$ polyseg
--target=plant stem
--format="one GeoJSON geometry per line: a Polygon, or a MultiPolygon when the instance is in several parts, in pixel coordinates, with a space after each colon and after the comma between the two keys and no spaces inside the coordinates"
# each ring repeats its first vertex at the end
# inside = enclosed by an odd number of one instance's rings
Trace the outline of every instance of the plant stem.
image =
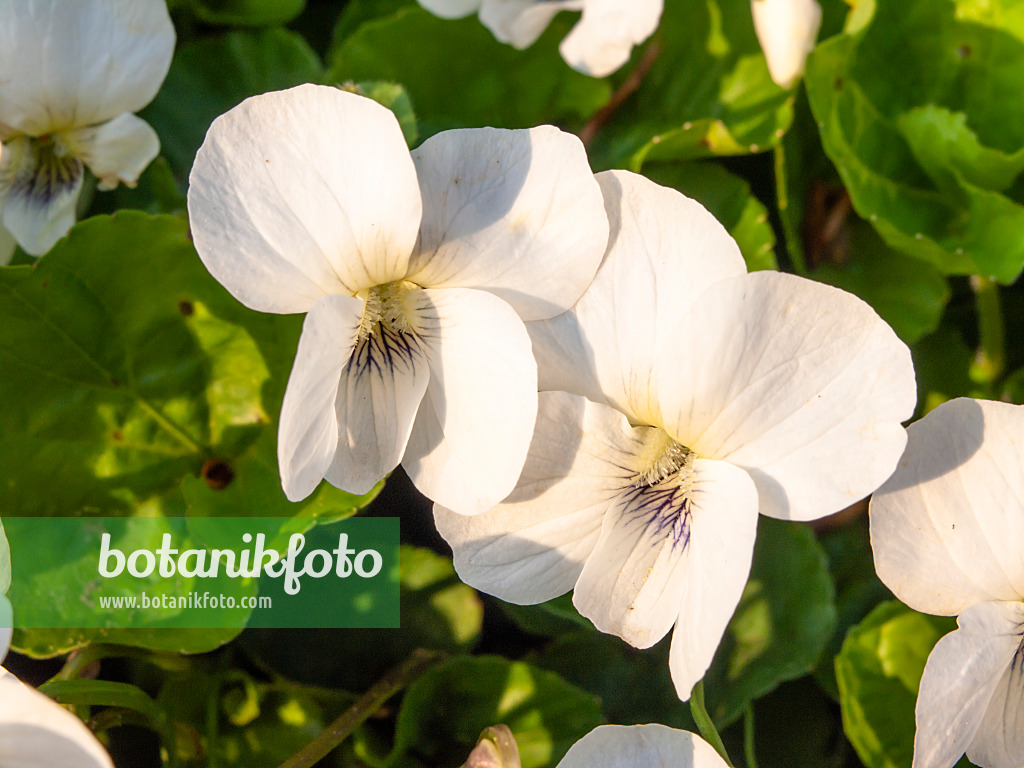
{"type": "Polygon", "coordinates": [[[969,280],[976,299],[979,330],[979,346],[970,370],[971,380],[985,388],[985,395],[996,396],[995,387],[1003,372],[1005,364],[1005,349],[1004,328],[997,283],[990,279],[975,275],[969,280]]]}
{"type": "Polygon", "coordinates": [[[648,45],[635,69],[630,72],[626,79],[612,95],[607,104],[596,112],[578,134],[583,146],[588,147],[609,119],[640,86],[645,76],[653,64],[660,52],[660,47],[656,39],[648,45]]]}
{"type": "Polygon", "coordinates": [[[706,709],[704,698],[703,681],[699,681],[694,687],[691,693],[690,702],[691,713],[702,736],[719,754],[730,768],[734,768],[718,732],[706,709]]]}
{"type": "Polygon", "coordinates": [[[744,752],[747,768],[757,768],[754,737],[755,731],[754,713],[752,704],[748,704],[744,713],[744,752]]]}
{"type": "Polygon", "coordinates": [[[310,768],[326,756],[347,738],[367,719],[377,711],[392,696],[410,684],[426,671],[444,658],[446,654],[417,649],[400,665],[392,669],[321,733],[301,750],[283,763],[279,768],[310,768]]]}

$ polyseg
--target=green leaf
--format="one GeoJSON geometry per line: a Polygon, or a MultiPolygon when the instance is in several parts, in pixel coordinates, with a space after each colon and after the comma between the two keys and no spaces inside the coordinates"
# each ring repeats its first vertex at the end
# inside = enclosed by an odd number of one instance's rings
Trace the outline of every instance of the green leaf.
{"type": "Polygon", "coordinates": [[[671,680],[668,659],[670,639],[666,638],[650,649],[635,649],[616,636],[603,634],[592,629],[588,632],[563,633],[547,646],[536,660],[537,665],[558,674],[567,681],[599,697],[607,721],[626,725],[655,722],[691,731],[696,730],[688,704],[680,701],[671,680]]]}
{"type": "Polygon", "coordinates": [[[510,727],[518,745],[523,768],[554,766],[572,744],[602,722],[598,701],[555,675],[522,662],[513,662],[501,657],[484,656],[455,658],[428,672],[409,688],[402,702],[395,730],[395,746],[387,761],[388,766],[425,765],[458,765],[465,760],[484,728],[500,722],[510,727]]]}
{"type": "Polygon", "coordinates": [[[400,553],[401,571],[400,597],[402,610],[402,629],[347,629],[342,633],[317,630],[293,630],[287,633],[251,629],[241,640],[256,657],[290,679],[309,684],[326,685],[352,691],[364,691],[388,670],[407,658],[416,647],[455,653],[471,649],[479,637],[483,620],[483,607],[475,591],[458,580],[451,559],[422,548],[403,546],[400,553]]]}
{"type": "MultiPolygon", "coordinates": [[[[892,598],[891,593],[877,577],[870,543],[867,514],[860,514],[857,519],[818,535],[829,559],[830,570],[836,585],[837,627],[822,658],[833,659],[838,654],[849,629],[859,622],[876,606],[883,601],[892,598]]],[[[834,699],[838,701],[838,688],[833,664],[821,663],[815,671],[815,678],[834,699]]]]}
{"type": "Polygon", "coordinates": [[[102,706],[127,708],[144,715],[153,725],[155,730],[161,730],[168,724],[166,715],[156,702],[138,687],[124,683],[102,680],[61,680],[45,683],[38,690],[60,703],[73,706],[102,706]]]}
{"type": "Polygon", "coordinates": [[[852,215],[847,223],[848,257],[845,261],[823,263],[809,273],[814,279],[837,287],[854,294],[865,300],[888,323],[904,342],[912,343],[936,328],[950,295],[950,289],[945,279],[937,269],[916,259],[909,258],[887,246],[880,236],[865,221],[852,215]]]}
{"type": "Polygon", "coordinates": [[[9,547],[1,519],[0,521],[0,595],[6,594],[10,587],[11,583],[11,559],[9,547]]]}
{"type": "Polygon", "coordinates": [[[404,87],[396,83],[381,81],[366,81],[353,84],[352,90],[357,93],[368,97],[391,110],[397,118],[407,144],[411,147],[417,143],[418,137],[417,122],[410,97],[404,87]]]}
{"type": "Polygon", "coordinates": [[[798,101],[794,125],[776,151],[776,179],[780,214],[789,254],[800,274],[853,293],[871,305],[905,342],[911,343],[937,327],[950,293],[947,282],[936,268],[890,247],[869,224],[850,210],[850,198],[824,153],[806,99],[798,101]]]}
{"type": "Polygon", "coordinates": [[[739,718],[749,703],[772,690],[782,682],[803,676],[813,669],[835,628],[836,616],[834,589],[825,554],[808,525],[776,520],[760,516],[751,575],[742,597],[704,680],[708,710],[718,726],[723,727],[739,718]]]}
{"type": "Polygon", "coordinates": [[[743,179],[730,173],[719,165],[712,163],[676,163],[672,164],[653,164],[645,168],[645,175],[660,184],[674,188],[702,203],[729,232],[739,245],[749,271],[778,269],[774,250],[775,234],[768,220],[767,208],[751,193],[749,184],[743,179]]]}
{"type": "Polygon", "coordinates": [[[915,726],[915,706],[920,679],[928,656],[940,637],[955,628],[955,618],[927,616],[913,611],[900,603],[894,601],[881,604],[860,624],[850,631],[835,662],[845,732],[867,768],[902,768],[911,764],[915,726]]]}
{"type": "Polygon", "coordinates": [[[302,12],[305,6],[305,0],[188,0],[187,7],[201,21],[212,24],[251,26],[267,26],[285,23],[292,20],[302,12]]]}
{"type": "Polygon", "coordinates": [[[572,602],[573,596],[571,592],[540,604],[530,605],[518,605],[498,600],[498,606],[523,630],[532,634],[554,637],[581,629],[594,630],[593,624],[579,614],[572,602]]]}
{"type": "Polygon", "coordinates": [[[982,23],[957,9],[973,7],[967,0],[877,0],[872,19],[854,32],[823,42],[809,58],[806,81],[811,104],[820,126],[824,149],[836,165],[858,213],[872,224],[889,245],[932,264],[946,274],[974,273],[1011,283],[1024,267],[1024,243],[1018,235],[1024,226],[1024,194],[1015,179],[1024,165],[1024,83],[1018,74],[1024,63],[1024,49],[1015,15],[998,12],[1009,3],[998,2],[982,23]]]}
{"type": "Polygon", "coordinates": [[[637,171],[647,161],[692,159],[709,156],[745,154],[771,148],[778,142],[792,119],[792,94],[778,87],[771,79],[753,28],[748,0],[679,0],[665,4],[657,37],[658,53],[636,94],[619,109],[598,136],[593,148],[597,167],[626,167],[637,171]]]}
{"type": "Polygon", "coordinates": [[[918,397],[918,417],[922,416],[947,400],[962,396],[969,396],[975,388],[969,374],[975,356],[965,342],[959,330],[952,324],[943,322],[936,331],[918,341],[911,349],[917,379],[918,397]]]}
{"type": "Polygon", "coordinates": [[[251,31],[233,31],[219,37],[186,42],[177,49],[167,76],[156,98],[140,115],[152,125],[161,139],[161,152],[167,158],[180,181],[186,180],[195,156],[213,120],[250,96],[287,88],[307,82],[321,82],[323,71],[319,58],[302,37],[287,30],[277,28],[251,31]]]}
{"type": "Polygon", "coordinates": [[[458,20],[443,20],[418,7],[407,7],[386,18],[368,20],[348,36],[337,41],[329,53],[328,81],[339,83],[381,80],[399,83],[406,88],[417,112],[423,137],[454,127],[529,127],[542,123],[578,124],[606,102],[611,92],[607,83],[574,72],[562,61],[557,48],[568,27],[558,19],[533,46],[521,52],[501,43],[473,16],[458,20]]]}

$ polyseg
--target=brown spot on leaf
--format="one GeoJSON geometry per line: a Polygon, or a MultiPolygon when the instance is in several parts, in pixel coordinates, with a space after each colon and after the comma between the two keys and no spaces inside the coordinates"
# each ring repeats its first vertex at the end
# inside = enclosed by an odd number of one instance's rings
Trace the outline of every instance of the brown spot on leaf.
{"type": "Polygon", "coordinates": [[[233,480],[235,475],[231,466],[225,461],[221,459],[211,459],[205,462],[201,470],[201,475],[205,482],[214,490],[221,490],[228,486],[233,480]]]}
{"type": "Polygon", "coordinates": [[[194,307],[192,303],[185,300],[179,301],[178,308],[179,312],[184,316],[190,316],[194,314],[194,307]]]}
{"type": "Polygon", "coordinates": [[[113,440],[118,441],[122,441],[124,438],[123,433],[119,430],[115,430],[112,434],[113,440]]]}

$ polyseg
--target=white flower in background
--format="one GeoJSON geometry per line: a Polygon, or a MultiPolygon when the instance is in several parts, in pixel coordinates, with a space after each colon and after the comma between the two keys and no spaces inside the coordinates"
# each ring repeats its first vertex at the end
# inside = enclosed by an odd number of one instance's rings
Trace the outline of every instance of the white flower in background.
{"type": "MultiPolygon", "coordinates": [[[[9,768],[113,768],[113,763],[102,746],[84,724],[75,716],[35,689],[26,686],[0,666],[0,767],[9,768]]],[[[10,583],[10,556],[6,538],[0,523],[0,664],[4,661],[10,647],[12,619],[11,606],[5,595],[10,583]]]]}
{"type": "Polygon", "coordinates": [[[663,0],[418,0],[419,4],[434,14],[444,18],[460,18],[477,12],[482,23],[489,28],[498,40],[523,50],[533,44],[560,10],[582,11],[581,19],[560,44],[560,53],[570,66],[587,75],[603,77],[620,68],[629,58],[633,47],[650,37],[658,26],[663,6],[663,0]]]}
{"type": "Polygon", "coordinates": [[[821,22],[822,12],[817,0],[752,0],[752,11],[756,34],[767,61],[769,72],[774,82],[784,88],[789,88],[803,72],[806,58],[814,48],[821,22]]]}
{"type": "Polygon", "coordinates": [[[697,735],[658,724],[628,726],[614,725],[599,726],[577,742],[569,749],[556,768],[726,768],[726,763],[710,745],[697,735]]]}
{"type": "Polygon", "coordinates": [[[176,35],[163,0],[0,0],[0,144],[0,202],[3,224],[27,253],[42,255],[73,226],[86,166],[99,178],[99,189],[113,189],[121,181],[132,185],[159,150],[159,140],[151,127],[133,114],[153,100],[169,68],[176,35]]]}
{"type": "Polygon", "coordinates": [[[721,225],[697,203],[632,173],[614,171],[598,174],[612,223],[608,252],[594,282],[572,311],[549,321],[528,324],[538,361],[541,390],[540,404],[533,444],[516,491],[496,509],[471,519],[435,506],[438,529],[453,547],[456,571],[468,584],[513,603],[539,603],[574,589],[574,605],[599,628],[641,648],[653,645],[674,626],[669,666],[678,695],[685,700],[706,670],[741,595],[750,567],[758,513],[786,520],[810,520],[838,511],[871,492],[892,472],[907,440],[901,422],[912,414],[917,392],[909,350],[867,304],[846,292],[777,271],[747,274],[738,247],[721,225]]]}
{"type": "Polygon", "coordinates": [[[572,305],[592,280],[607,242],[608,224],[602,197],[578,138],[549,126],[525,130],[472,129],[448,131],[430,138],[410,156],[394,114],[369,99],[322,85],[252,97],[214,122],[192,170],[188,203],[195,244],[209,271],[248,307],[270,313],[308,312],[281,412],[278,451],[284,490],[292,501],[309,495],[322,478],[351,493],[365,493],[400,462],[419,489],[429,497],[467,514],[489,509],[512,491],[528,450],[536,414],[536,365],[523,321],[553,317],[572,305]]]}
{"type": "Polygon", "coordinates": [[[958,629],[941,638],[928,657],[918,693],[913,767],[918,768],[950,768],[965,752],[972,763],[985,768],[1018,768],[1024,764],[1024,406],[959,398],[942,405],[908,428],[908,445],[895,473],[874,496],[870,506],[871,539],[877,574],[899,599],[915,610],[938,615],[958,615],[958,629]]]}

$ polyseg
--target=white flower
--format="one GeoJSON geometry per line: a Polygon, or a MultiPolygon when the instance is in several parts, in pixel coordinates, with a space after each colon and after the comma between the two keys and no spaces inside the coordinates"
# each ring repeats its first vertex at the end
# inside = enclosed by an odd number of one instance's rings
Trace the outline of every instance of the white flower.
{"type": "Polygon", "coordinates": [[[821,23],[822,13],[817,0],[752,0],[752,11],[756,34],[765,56],[770,74],[775,83],[784,88],[789,88],[803,72],[807,55],[813,50],[821,23]]]}
{"type": "Polygon", "coordinates": [[[154,98],[170,65],[176,35],[163,0],[0,0],[0,143],[0,201],[2,222],[26,252],[37,256],[45,252],[73,226],[85,165],[99,178],[100,189],[112,189],[120,182],[132,184],[160,149],[154,129],[133,114],[154,98]]]}
{"type": "Polygon", "coordinates": [[[467,514],[488,509],[512,491],[527,453],[536,413],[536,367],[523,321],[551,317],[571,306],[591,282],[609,234],[602,196],[579,140],[550,126],[524,130],[470,129],[438,133],[410,155],[393,114],[369,99],[321,85],[301,87],[251,98],[214,122],[192,168],[188,204],[196,248],[210,272],[248,307],[267,312],[308,312],[281,412],[278,452],[284,490],[292,501],[309,495],[322,478],[351,493],[365,493],[400,462],[419,489],[429,497],[467,514]]]}
{"type": "Polygon", "coordinates": [[[421,6],[442,18],[459,18],[477,12],[482,23],[490,29],[497,39],[521,50],[533,44],[558,12],[563,10],[582,11],[582,17],[560,45],[561,55],[570,66],[587,75],[602,77],[610,74],[626,63],[634,46],[646,40],[657,28],[663,6],[663,0],[418,0],[421,6]]]}
{"type": "Polygon", "coordinates": [[[922,676],[917,703],[913,768],[949,768],[964,754],[982,768],[1018,768],[1024,764],[1024,407],[989,401],[959,399],[944,404],[910,427],[907,449],[895,473],[874,496],[870,506],[871,541],[878,575],[899,599],[915,610],[938,615],[958,615],[958,629],[941,638],[931,652],[922,676]]]}
{"type": "Polygon", "coordinates": [[[572,311],[549,321],[529,324],[539,366],[540,384],[542,391],[534,440],[517,489],[501,506],[473,519],[434,507],[439,530],[453,547],[456,571],[470,585],[514,603],[538,603],[574,589],[574,605],[602,631],[617,634],[635,647],[650,647],[674,627],[669,666],[677,692],[684,700],[705,672],[744,587],[751,560],[758,512],[780,519],[809,520],[838,511],[874,490],[893,470],[907,440],[900,422],[911,415],[917,395],[909,350],[865,303],[841,290],[775,271],[747,274],[737,246],[720,224],[697,203],[632,173],[614,171],[599,174],[612,225],[609,250],[593,284],[572,311]]]}
{"type": "Polygon", "coordinates": [[[658,724],[628,726],[614,725],[599,726],[577,742],[569,749],[556,768],[726,768],[726,763],[710,745],[697,735],[658,724]]]}
{"type": "MultiPolygon", "coordinates": [[[[0,666],[0,766],[6,768],[113,768],[113,764],[106,752],[94,736],[79,719],[44,695],[22,683],[0,666]]],[[[10,604],[5,595],[10,583],[10,557],[7,542],[0,523],[0,664],[4,661],[10,647],[12,619],[10,604]]]]}

